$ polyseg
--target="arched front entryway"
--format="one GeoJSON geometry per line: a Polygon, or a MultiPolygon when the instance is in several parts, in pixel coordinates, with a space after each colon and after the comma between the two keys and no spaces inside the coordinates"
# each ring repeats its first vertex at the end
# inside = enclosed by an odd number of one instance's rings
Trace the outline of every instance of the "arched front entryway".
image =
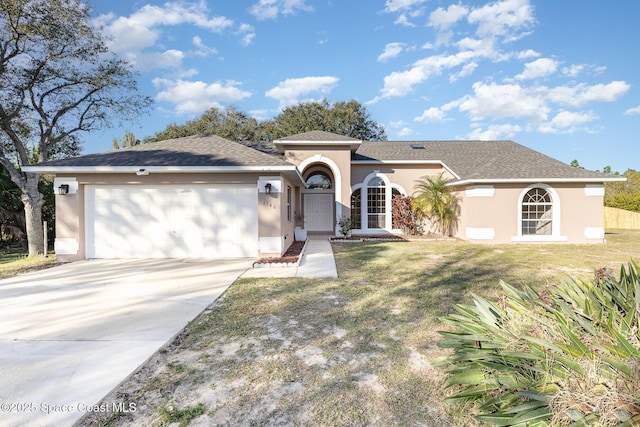
{"type": "Polygon", "coordinates": [[[302,191],[303,197],[304,221],[306,230],[312,232],[334,232],[334,218],[335,180],[330,169],[323,165],[317,164],[309,166],[303,173],[303,177],[305,181],[305,185],[302,191]]]}

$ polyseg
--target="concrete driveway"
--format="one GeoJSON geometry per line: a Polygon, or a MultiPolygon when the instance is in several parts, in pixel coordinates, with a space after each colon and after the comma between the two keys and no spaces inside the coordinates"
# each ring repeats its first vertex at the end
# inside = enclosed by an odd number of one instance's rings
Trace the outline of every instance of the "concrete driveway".
{"type": "Polygon", "coordinates": [[[71,425],[87,411],[135,410],[135,405],[103,408],[95,406],[104,396],[178,333],[193,319],[216,300],[251,264],[251,259],[233,260],[97,260],[76,262],[0,281],[0,426],[58,426],[71,425]]]}

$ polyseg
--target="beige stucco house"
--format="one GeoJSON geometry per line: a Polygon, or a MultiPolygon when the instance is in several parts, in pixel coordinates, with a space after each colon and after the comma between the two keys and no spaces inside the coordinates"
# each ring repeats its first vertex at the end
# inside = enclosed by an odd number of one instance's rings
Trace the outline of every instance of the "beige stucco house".
{"type": "Polygon", "coordinates": [[[391,200],[395,194],[413,195],[416,180],[423,176],[444,173],[458,196],[461,208],[456,237],[475,242],[505,243],[534,242],[599,243],[604,241],[603,214],[604,183],[622,178],[575,168],[511,141],[363,141],[321,131],[313,131],[279,139],[273,143],[248,145],[234,142],[216,136],[194,136],[22,167],[26,171],[55,174],[54,186],[63,194],[56,195],[56,231],[55,248],[59,261],[70,261],[89,258],[255,257],[282,255],[293,241],[296,219],[308,232],[339,234],[335,222],[345,214],[354,218],[354,235],[397,233],[392,227],[391,200]]]}

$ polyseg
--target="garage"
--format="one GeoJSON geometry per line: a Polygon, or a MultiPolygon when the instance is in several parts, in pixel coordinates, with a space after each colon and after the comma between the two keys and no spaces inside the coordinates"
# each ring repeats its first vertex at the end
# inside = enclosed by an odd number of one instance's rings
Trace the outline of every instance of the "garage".
{"type": "Polygon", "coordinates": [[[230,185],[148,185],[87,185],[85,189],[85,238],[87,258],[219,258],[256,257],[258,253],[258,233],[257,192],[255,186],[230,185]]]}

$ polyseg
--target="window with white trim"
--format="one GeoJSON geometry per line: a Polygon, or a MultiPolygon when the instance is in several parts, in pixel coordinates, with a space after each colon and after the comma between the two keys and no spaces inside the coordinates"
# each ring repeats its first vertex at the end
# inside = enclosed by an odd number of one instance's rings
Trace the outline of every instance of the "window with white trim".
{"type": "Polygon", "coordinates": [[[530,235],[552,235],[553,217],[553,200],[549,192],[542,188],[536,187],[528,191],[524,196],[522,202],[521,232],[523,236],[530,235]]]}
{"type": "Polygon", "coordinates": [[[386,210],[386,189],[384,179],[377,177],[373,177],[367,184],[367,224],[369,229],[381,228],[385,228],[386,210]]]}

